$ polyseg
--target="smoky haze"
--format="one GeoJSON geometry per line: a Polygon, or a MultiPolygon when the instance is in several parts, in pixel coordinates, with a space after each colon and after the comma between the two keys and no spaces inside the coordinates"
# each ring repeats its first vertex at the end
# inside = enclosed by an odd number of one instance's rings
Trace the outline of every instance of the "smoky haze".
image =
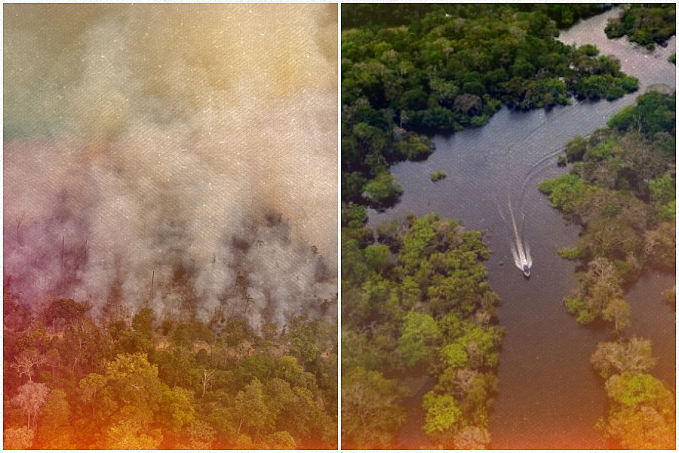
{"type": "Polygon", "coordinates": [[[210,5],[30,5],[4,5],[4,281],[27,304],[36,306],[43,298],[57,296],[92,302],[95,317],[109,316],[114,307],[133,313],[147,302],[160,317],[193,314],[204,321],[217,312],[245,316],[255,328],[264,320],[282,323],[294,314],[320,314],[323,300],[337,297],[337,5],[210,5]],[[241,288],[246,283],[251,300],[246,308],[241,288]]]}

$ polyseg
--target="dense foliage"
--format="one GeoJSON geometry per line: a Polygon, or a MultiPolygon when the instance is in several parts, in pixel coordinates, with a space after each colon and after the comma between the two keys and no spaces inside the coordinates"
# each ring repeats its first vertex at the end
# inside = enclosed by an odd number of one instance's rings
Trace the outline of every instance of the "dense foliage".
{"type": "MultiPolygon", "coordinates": [[[[519,109],[539,108],[567,104],[572,95],[582,99],[615,99],[637,88],[638,81],[620,72],[620,63],[615,58],[601,55],[593,45],[568,46],[555,39],[559,26],[571,24],[581,13],[558,5],[538,7],[493,4],[489,5],[362,5],[346,4],[342,14],[358,27],[342,31],[342,199],[383,209],[396,202],[402,190],[388,168],[396,161],[425,159],[432,151],[430,141],[422,133],[437,131],[451,132],[485,124],[502,104],[519,109]],[[399,14],[408,19],[399,26],[393,26],[399,14]],[[365,24],[374,19],[379,25],[365,24]]],[[[582,8],[582,14],[590,10],[598,6],[582,8]]]]}
{"type": "Polygon", "coordinates": [[[374,231],[364,226],[365,208],[344,204],[342,235],[342,439],[344,448],[394,448],[396,434],[404,419],[401,403],[407,392],[396,379],[427,368],[436,379],[436,386],[424,395],[422,403],[426,413],[424,431],[435,445],[444,448],[478,448],[489,444],[488,415],[498,383],[495,374],[502,331],[498,326],[495,309],[499,299],[486,281],[486,269],[482,262],[489,257],[479,232],[467,231],[457,222],[433,215],[417,218],[413,216],[386,224],[374,231]]]}
{"type": "MultiPolygon", "coordinates": [[[[626,107],[609,119],[607,128],[597,131],[588,138],[576,137],[567,146],[560,164],[573,163],[570,173],[542,182],[538,189],[547,194],[553,205],[570,218],[578,220],[584,226],[576,247],[559,251],[564,258],[580,260],[580,271],[576,274],[579,284],[573,294],[565,299],[566,308],[584,325],[599,319],[609,322],[618,337],[616,341],[600,343],[592,358],[592,364],[606,381],[606,391],[610,401],[610,412],[597,424],[615,448],[638,449],[674,449],[676,428],[675,396],[664,383],[647,372],[656,363],[651,354],[651,341],[635,338],[625,339],[622,332],[630,327],[630,309],[624,298],[625,289],[631,287],[646,266],[674,273],[676,264],[675,138],[676,134],[675,95],[650,91],[638,98],[636,105],[626,107]]],[[[673,298],[675,289],[666,292],[673,298]]]]}
{"type": "Polygon", "coordinates": [[[607,37],[612,39],[627,36],[630,41],[652,50],[656,44],[665,46],[670,37],[676,34],[676,4],[632,4],[625,7],[619,17],[610,19],[605,31],[607,37]]]}
{"type": "Polygon", "coordinates": [[[538,188],[548,195],[553,205],[572,218],[577,218],[585,226],[576,247],[560,251],[564,258],[582,260],[583,270],[578,274],[579,290],[571,297],[566,299],[566,307],[577,316],[579,322],[588,323],[599,317],[612,322],[619,328],[627,324],[628,309],[622,298],[623,290],[635,282],[644,266],[670,271],[675,270],[675,220],[676,212],[675,189],[675,95],[666,95],[652,91],[639,97],[636,105],[624,108],[610,119],[607,128],[597,131],[587,139],[576,137],[567,146],[561,163],[573,163],[570,173],[542,182],[538,188]]]}
{"type": "Polygon", "coordinates": [[[610,402],[610,409],[607,417],[599,421],[597,427],[603,431],[604,437],[624,449],[640,450],[645,449],[662,449],[675,450],[676,424],[675,394],[664,383],[647,372],[656,363],[651,354],[651,344],[649,340],[642,340],[634,337],[629,340],[619,340],[615,342],[604,342],[599,344],[591,359],[592,364],[606,380],[605,386],[610,402]]]}
{"type": "MultiPolygon", "coordinates": [[[[342,28],[354,28],[366,25],[387,26],[393,26],[406,25],[412,23],[417,24],[427,13],[438,9],[450,12],[455,11],[462,17],[477,16],[483,13],[485,5],[466,5],[454,10],[449,9],[450,5],[414,4],[394,4],[389,8],[385,8],[373,3],[374,4],[357,4],[342,8],[342,28]]],[[[579,20],[598,14],[608,9],[611,5],[597,4],[534,4],[526,3],[513,6],[518,10],[527,12],[532,11],[540,12],[556,22],[557,26],[561,29],[569,28],[579,20]]]]}
{"type": "Polygon", "coordinates": [[[53,299],[33,313],[16,303],[15,295],[5,289],[4,298],[3,403],[5,448],[67,449],[305,449],[337,448],[337,324],[295,317],[283,329],[271,322],[263,325],[259,334],[240,318],[218,320],[209,326],[199,321],[157,320],[152,309],[143,308],[130,320],[123,318],[97,325],[89,316],[89,306],[69,299],[53,299]]]}

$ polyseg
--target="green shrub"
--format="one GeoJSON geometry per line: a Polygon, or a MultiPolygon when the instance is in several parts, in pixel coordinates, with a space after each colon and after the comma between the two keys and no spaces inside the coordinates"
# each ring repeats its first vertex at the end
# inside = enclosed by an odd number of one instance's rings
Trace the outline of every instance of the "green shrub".
{"type": "Polygon", "coordinates": [[[563,248],[558,251],[558,254],[563,258],[569,260],[576,260],[580,259],[584,256],[582,252],[579,248],[575,247],[573,248],[563,248]]]}
{"type": "Polygon", "coordinates": [[[538,189],[549,197],[553,207],[561,210],[566,213],[572,213],[575,209],[582,201],[589,188],[585,182],[576,175],[572,174],[565,174],[560,176],[543,181],[538,185],[538,189]]]}
{"type": "Polygon", "coordinates": [[[431,180],[431,181],[435,182],[443,179],[447,177],[447,173],[443,170],[440,170],[440,169],[433,172],[429,175],[431,180]]]}

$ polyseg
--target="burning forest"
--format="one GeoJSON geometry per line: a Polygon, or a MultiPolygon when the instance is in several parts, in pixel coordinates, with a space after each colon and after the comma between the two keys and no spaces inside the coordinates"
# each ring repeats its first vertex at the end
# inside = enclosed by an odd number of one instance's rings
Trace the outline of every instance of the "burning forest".
{"type": "Polygon", "coordinates": [[[24,306],[37,309],[40,301],[60,296],[89,303],[95,319],[106,319],[149,306],[160,318],[209,320],[215,316],[244,317],[255,330],[265,322],[284,324],[293,316],[304,314],[314,317],[336,311],[337,275],[337,106],[336,10],[327,6],[209,5],[159,6],[155,5],[5,5],[4,58],[4,284],[24,306]]]}

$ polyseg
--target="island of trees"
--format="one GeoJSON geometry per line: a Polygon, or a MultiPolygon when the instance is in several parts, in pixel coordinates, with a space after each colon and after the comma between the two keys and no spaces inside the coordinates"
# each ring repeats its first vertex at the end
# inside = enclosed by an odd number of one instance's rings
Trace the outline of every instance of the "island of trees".
{"type": "Polygon", "coordinates": [[[195,319],[178,320],[157,318],[150,307],[141,308],[131,319],[121,316],[96,322],[91,318],[89,304],[57,297],[48,297],[44,303],[30,311],[20,304],[9,286],[3,292],[3,410],[4,448],[9,449],[296,449],[335,449],[337,445],[337,323],[298,316],[290,320],[286,326],[266,322],[257,332],[241,318],[216,317],[207,324],[195,319]]]}
{"type": "MultiPolygon", "coordinates": [[[[655,364],[650,341],[626,333],[631,329],[629,304],[624,300],[624,294],[638,279],[644,269],[649,268],[676,273],[676,172],[676,130],[675,93],[665,94],[655,91],[649,91],[637,99],[636,105],[625,107],[608,121],[608,127],[597,131],[588,138],[576,137],[567,146],[561,164],[573,164],[569,173],[542,182],[538,187],[549,197],[554,207],[584,227],[576,247],[560,250],[562,257],[579,261],[578,288],[565,301],[566,308],[584,325],[605,322],[610,325],[612,341],[600,343],[591,358],[594,367],[606,381],[605,386],[610,402],[610,412],[597,425],[614,448],[635,449],[674,449],[676,432],[675,394],[660,380],[648,372],[655,364]]],[[[666,291],[668,302],[674,306],[675,288],[666,291]]]]}
{"type": "Polygon", "coordinates": [[[656,45],[666,46],[670,37],[676,34],[676,4],[637,4],[625,5],[623,10],[619,17],[610,19],[605,31],[607,37],[613,39],[627,36],[630,41],[645,47],[650,50],[654,49],[656,45]]]}

